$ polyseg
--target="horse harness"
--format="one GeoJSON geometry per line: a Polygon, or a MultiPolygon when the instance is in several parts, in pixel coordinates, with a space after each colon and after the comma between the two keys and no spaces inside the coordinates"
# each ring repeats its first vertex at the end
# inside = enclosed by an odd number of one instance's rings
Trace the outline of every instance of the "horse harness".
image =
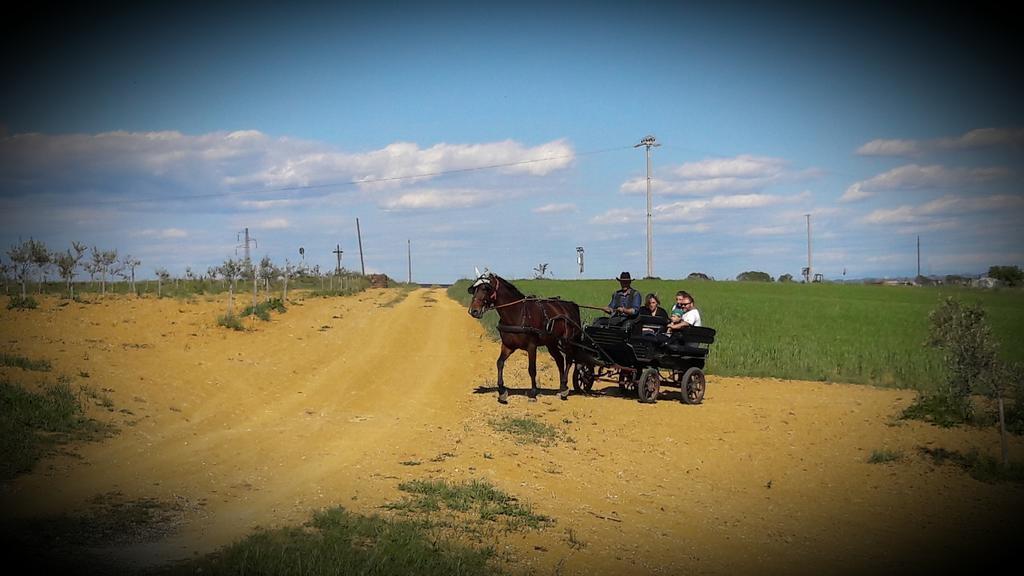
{"type": "MultiPolygon", "coordinates": [[[[530,306],[523,305],[521,312],[519,325],[511,325],[499,324],[495,327],[499,332],[516,333],[528,333],[540,337],[548,337],[553,336],[553,328],[556,322],[563,321],[575,326],[575,324],[568,315],[564,314],[549,316],[547,308],[541,304],[540,308],[544,321],[544,330],[528,325],[532,319],[530,312],[530,306]]],[[[541,303],[548,302],[564,302],[558,298],[540,298],[530,296],[498,306],[494,306],[495,309],[510,306],[521,303],[537,302],[541,303]]]]}

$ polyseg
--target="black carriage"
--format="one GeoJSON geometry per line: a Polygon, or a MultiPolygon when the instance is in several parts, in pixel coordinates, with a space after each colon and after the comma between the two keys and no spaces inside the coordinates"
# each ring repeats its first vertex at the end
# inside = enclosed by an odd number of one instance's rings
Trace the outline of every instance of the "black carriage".
{"type": "Polygon", "coordinates": [[[704,367],[717,331],[704,327],[687,327],[668,335],[666,331],[667,319],[648,316],[640,316],[635,318],[615,317],[603,317],[585,327],[582,339],[575,343],[573,386],[579,392],[590,392],[595,381],[602,380],[617,383],[621,392],[635,395],[642,402],[655,402],[663,386],[679,387],[682,403],[697,404],[702,402],[706,386],[704,367]]]}

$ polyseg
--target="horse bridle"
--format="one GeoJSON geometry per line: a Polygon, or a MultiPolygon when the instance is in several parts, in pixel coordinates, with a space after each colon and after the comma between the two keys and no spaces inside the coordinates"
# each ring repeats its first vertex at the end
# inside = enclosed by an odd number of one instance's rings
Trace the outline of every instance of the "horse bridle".
{"type": "Polygon", "coordinates": [[[488,289],[488,294],[482,301],[482,305],[481,314],[495,308],[495,300],[494,296],[497,291],[497,287],[490,282],[498,283],[497,277],[493,275],[482,275],[470,286],[474,293],[477,287],[486,284],[488,289]]]}

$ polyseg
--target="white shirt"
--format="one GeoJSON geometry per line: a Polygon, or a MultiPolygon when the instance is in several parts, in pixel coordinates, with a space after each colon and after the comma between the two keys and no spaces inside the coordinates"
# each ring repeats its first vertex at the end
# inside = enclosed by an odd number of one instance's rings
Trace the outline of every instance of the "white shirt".
{"type": "Polygon", "coordinates": [[[681,318],[684,322],[686,322],[692,326],[701,326],[701,318],[699,312],[696,308],[693,308],[683,314],[681,318]]]}

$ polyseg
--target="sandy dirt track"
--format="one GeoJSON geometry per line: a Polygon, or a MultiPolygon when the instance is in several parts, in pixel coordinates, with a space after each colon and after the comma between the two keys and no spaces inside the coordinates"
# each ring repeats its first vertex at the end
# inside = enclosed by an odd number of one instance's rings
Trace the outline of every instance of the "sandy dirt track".
{"type": "MultiPolygon", "coordinates": [[[[72,445],[72,453],[50,457],[3,489],[0,500],[5,518],[32,517],[84,509],[99,494],[182,503],[175,531],[156,542],[140,543],[117,552],[127,562],[153,564],[206,553],[247,535],[254,528],[302,524],[315,509],[339,505],[356,512],[386,514],[381,505],[401,498],[397,483],[411,478],[486,479],[556,520],[542,531],[509,533],[494,543],[508,568],[541,574],[748,573],[843,573],[935,567],[1000,544],[1019,522],[1024,490],[1016,484],[982,484],[951,465],[936,465],[918,452],[920,447],[998,452],[998,437],[992,430],[948,430],[896,419],[913,392],[848,385],[710,376],[704,405],[682,406],[671,393],[653,406],[616,396],[612,385],[598,384],[608,395],[556,399],[557,372],[549,358],[542,357],[540,379],[547,393],[531,404],[523,394],[529,383],[524,353],[513,355],[506,368],[506,382],[514,389],[509,406],[499,406],[492,391],[498,345],[441,289],[422,289],[395,304],[396,290],[372,290],[350,298],[306,298],[247,334],[215,326],[223,301],[97,299],[88,305],[45,298],[38,310],[0,313],[3,351],[52,361],[52,374],[0,368],[2,378],[30,386],[61,373],[110,397],[113,411],[92,407],[89,414],[117,425],[120,433],[102,442],[72,445]],[[520,445],[488,424],[503,415],[535,417],[561,430],[560,440],[549,446],[520,445]],[[904,459],[887,465],[866,462],[873,449],[901,450],[904,459]]],[[[1014,438],[1010,455],[1020,459],[1024,445],[1014,438]]]]}

